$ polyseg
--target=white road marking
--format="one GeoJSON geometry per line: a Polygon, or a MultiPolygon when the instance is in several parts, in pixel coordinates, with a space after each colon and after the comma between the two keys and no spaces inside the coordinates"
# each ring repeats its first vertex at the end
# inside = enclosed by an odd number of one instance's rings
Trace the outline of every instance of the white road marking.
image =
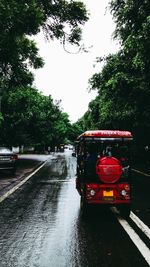
{"type": "Polygon", "coordinates": [[[130,217],[134,222],[142,231],[150,240],[150,228],[146,225],[132,212],[131,211],[130,217]]]}
{"type": "Polygon", "coordinates": [[[2,196],[0,198],[0,203],[3,201],[9,196],[13,193],[20,187],[28,180],[36,173],[48,162],[46,161],[41,165],[32,173],[23,180],[18,184],[15,186],[2,196]]]}
{"type": "MultiPolygon", "coordinates": [[[[138,235],[128,223],[125,219],[121,218],[119,213],[115,206],[113,207],[109,209],[113,210],[112,211],[116,216],[119,222],[122,226],[131,239],[142,255],[149,265],[150,267],[150,250],[146,245],[140,238],[138,235]]],[[[150,232],[150,229],[132,212],[130,213],[130,217],[143,232],[149,239],[150,232]]]]}
{"type": "Polygon", "coordinates": [[[117,218],[119,222],[122,226],[133,242],[140,252],[149,265],[150,267],[150,250],[140,238],[136,233],[131,227],[128,223],[127,221],[122,218],[121,219],[118,215],[117,218]]]}
{"type": "Polygon", "coordinates": [[[138,170],[132,168],[133,171],[148,177],[150,177],[150,174],[148,174],[138,170]]]}

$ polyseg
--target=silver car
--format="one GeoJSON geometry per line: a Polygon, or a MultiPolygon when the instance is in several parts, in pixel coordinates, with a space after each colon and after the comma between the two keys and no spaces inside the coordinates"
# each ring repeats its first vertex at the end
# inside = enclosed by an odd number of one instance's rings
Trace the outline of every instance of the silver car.
{"type": "Polygon", "coordinates": [[[15,174],[17,165],[18,155],[13,152],[13,151],[6,147],[0,147],[0,170],[7,170],[11,171],[12,174],[15,174]]]}

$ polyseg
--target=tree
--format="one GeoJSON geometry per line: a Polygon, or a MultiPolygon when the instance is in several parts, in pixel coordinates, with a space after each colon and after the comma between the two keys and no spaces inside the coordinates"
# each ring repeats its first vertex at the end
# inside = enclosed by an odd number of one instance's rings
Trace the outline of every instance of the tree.
{"type": "Polygon", "coordinates": [[[116,25],[115,37],[119,39],[122,46],[127,59],[130,65],[134,71],[134,79],[135,83],[132,89],[133,93],[136,87],[137,92],[136,97],[137,101],[136,110],[136,114],[137,118],[136,122],[137,126],[135,130],[136,136],[139,136],[139,138],[145,140],[145,142],[149,142],[150,127],[148,122],[150,118],[150,108],[149,104],[150,96],[150,37],[149,33],[150,27],[150,3],[148,0],[142,1],[135,0],[137,1],[130,0],[122,1],[113,0],[115,1],[111,1],[110,8],[114,18],[116,25]],[[141,137],[141,130],[143,134],[141,137]]]}
{"type": "Polygon", "coordinates": [[[83,132],[83,130],[81,126],[80,121],[75,122],[77,123],[70,124],[70,125],[67,132],[68,143],[74,143],[74,142],[79,135],[83,132]]]}
{"type": "Polygon", "coordinates": [[[132,61],[132,64],[139,72],[140,77],[142,75],[144,80],[146,80],[149,84],[150,80],[150,66],[149,62],[150,54],[150,38],[149,34],[150,26],[150,2],[147,0],[143,1],[125,0],[127,1],[122,0],[118,1],[119,0],[113,0],[110,4],[110,9],[113,15],[116,24],[115,37],[119,39],[122,46],[128,58],[132,61]]]}
{"type": "MultiPolygon", "coordinates": [[[[43,96],[39,95],[36,91],[31,88],[34,78],[30,68],[38,68],[42,67],[44,63],[42,58],[38,55],[38,49],[35,42],[31,38],[32,36],[37,34],[42,29],[46,37],[51,40],[55,38],[59,40],[63,44],[68,42],[74,45],[79,45],[82,32],[81,27],[88,19],[87,12],[84,4],[79,1],[53,0],[7,0],[9,1],[0,0],[0,109],[1,107],[1,97],[3,96],[3,103],[5,103],[5,108],[3,107],[3,114],[0,112],[0,124],[5,125],[7,130],[11,133],[14,133],[13,125],[19,136],[15,135],[14,143],[21,142],[21,138],[27,142],[35,140],[36,143],[39,135],[33,134],[31,135],[30,128],[36,133],[37,128],[39,129],[38,133],[44,134],[39,126],[40,124],[48,119],[51,125],[55,120],[55,116],[61,113],[57,105],[52,104],[52,99],[48,99],[43,96]],[[54,113],[47,118],[46,113],[41,112],[41,107],[49,109],[49,103],[52,109],[54,113]],[[24,105],[23,99],[28,102],[27,107],[30,102],[30,110],[31,108],[31,102],[36,108],[30,112],[24,105]],[[17,102],[18,107],[16,113],[14,112],[12,104],[13,102],[14,106],[17,102]],[[28,125],[33,119],[33,124],[31,128],[28,125]],[[38,118],[36,124],[33,117],[38,118]],[[20,102],[22,105],[23,109],[21,109],[20,102]],[[24,129],[24,136],[22,131],[22,129],[24,129]],[[15,94],[11,90],[16,91],[15,94]],[[37,107],[39,103],[39,109],[37,107]]],[[[1,140],[10,142],[8,132],[5,130],[6,135],[1,136],[1,140]],[[7,135],[8,139],[5,138],[7,135]]],[[[49,134],[47,133],[47,138],[49,134]]]]}
{"type": "Polygon", "coordinates": [[[80,26],[88,20],[86,9],[83,3],[79,1],[73,1],[57,0],[53,1],[47,0],[34,0],[30,1],[10,0],[6,1],[4,0],[0,0],[0,73],[0,97],[2,96],[4,91],[15,90],[18,86],[23,87],[32,85],[34,78],[32,73],[29,69],[29,67],[36,68],[42,67],[44,63],[38,53],[38,49],[35,42],[31,38],[31,36],[37,34],[42,28],[47,38],[51,39],[58,38],[63,44],[66,42],[73,44],[79,45],[81,37],[81,30],[80,26]]]}
{"type": "Polygon", "coordinates": [[[54,102],[51,96],[45,96],[34,88],[30,87],[20,87],[10,91],[9,94],[6,91],[2,100],[2,106],[3,118],[2,123],[0,128],[1,130],[0,143],[10,146],[19,146],[23,145],[28,146],[34,146],[37,151],[42,151],[50,146],[52,150],[56,146],[66,143],[74,141],[79,133],[81,133],[79,126],[76,124],[71,125],[69,119],[68,114],[61,111],[60,105],[60,101],[54,102]]]}
{"type": "Polygon", "coordinates": [[[96,128],[112,128],[127,129],[132,131],[137,139],[142,140],[145,142],[149,142],[150,128],[149,122],[150,118],[150,108],[149,104],[150,96],[150,60],[149,54],[150,52],[149,47],[150,42],[149,31],[150,22],[149,24],[150,4],[148,0],[143,1],[123,0],[113,0],[110,4],[110,8],[116,23],[116,28],[114,37],[119,39],[121,46],[120,51],[116,54],[107,56],[103,61],[103,67],[101,71],[93,75],[89,81],[92,90],[97,90],[98,94],[95,100],[89,104],[88,113],[85,114],[84,119],[86,120],[85,124],[90,125],[96,128]]]}
{"type": "Polygon", "coordinates": [[[43,60],[38,54],[38,50],[35,42],[31,40],[30,36],[37,34],[40,30],[42,28],[48,38],[52,39],[57,38],[63,43],[67,41],[78,46],[81,38],[81,29],[79,26],[83,24],[88,19],[86,10],[84,4],[79,1],[74,1],[56,0],[52,1],[48,0],[26,0],[22,1],[18,0],[0,0],[0,76],[0,90],[15,88],[15,86],[22,86],[31,85],[33,81],[32,73],[29,71],[29,67],[38,68],[43,66],[43,60]]]}
{"type": "Polygon", "coordinates": [[[58,148],[60,144],[64,144],[66,142],[64,141],[68,139],[68,137],[67,132],[70,126],[70,123],[68,114],[63,112],[60,112],[57,121],[56,119],[53,125],[54,129],[53,127],[53,146],[58,146],[58,148]]]}
{"type": "Polygon", "coordinates": [[[2,100],[2,105],[3,119],[1,127],[1,143],[9,145],[20,145],[24,144],[28,145],[35,144],[41,144],[42,142],[45,144],[52,142],[52,137],[54,133],[54,128],[53,124],[57,121],[59,116],[61,112],[57,104],[55,104],[50,96],[45,96],[37,91],[37,90],[31,87],[27,87],[23,88],[22,87],[16,89],[9,92],[9,96],[6,91],[2,100]]]}
{"type": "Polygon", "coordinates": [[[119,53],[106,57],[106,61],[101,73],[96,74],[90,79],[91,89],[98,89],[98,96],[95,101],[94,110],[96,104],[96,108],[94,112],[91,104],[92,111],[95,116],[94,120],[99,126],[107,128],[115,128],[126,129],[126,128],[130,129],[134,127],[135,121],[135,114],[137,102],[137,82],[133,74],[132,67],[128,64],[128,60],[125,56],[121,50],[119,53]],[[134,85],[134,91],[132,89],[134,85]],[[94,113],[97,110],[96,114],[94,113]]]}

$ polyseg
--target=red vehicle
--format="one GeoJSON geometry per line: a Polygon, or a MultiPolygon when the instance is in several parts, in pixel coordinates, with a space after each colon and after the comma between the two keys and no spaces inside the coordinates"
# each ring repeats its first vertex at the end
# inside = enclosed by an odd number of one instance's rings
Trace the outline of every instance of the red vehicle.
{"type": "Polygon", "coordinates": [[[76,151],[77,159],[77,172],[76,187],[81,197],[81,207],[82,213],[86,214],[88,210],[89,206],[96,205],[116,206],[119,210],[122,216],[128,217],[130,213],[131,197],[131,183],[130,160],[130,153],[129,153],[131,142],[133,139],[131,132],[127,131],[111,130],[95,130],[91,131],[87,131],[80,135],[77,139],[76,151]]]}

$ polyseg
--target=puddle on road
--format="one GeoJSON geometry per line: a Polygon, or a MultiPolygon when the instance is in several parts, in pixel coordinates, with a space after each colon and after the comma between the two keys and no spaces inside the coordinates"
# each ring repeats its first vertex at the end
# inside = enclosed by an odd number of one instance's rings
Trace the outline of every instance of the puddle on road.
{"type": "Polygon", "coordinates": [[[53,225],[53,231],[48,231],[47,236],[45,241],[43,253],[42,252],[40,263],[40,267],[49,267],[47,266],[55,267],[59,266],[63,267],[68,266],[77,266],[72,263],[77,260],[74,256],[74,251],[76,251],[75,246],[76,242],[75,238],[76,232],[76,227],[78,218],[79,206],[79,197],[77,193],[74,189],[74,186],[71,180],[68,184],[68,180],[62,187],[59,193],[59,200],[57,208],[57,211],[55,223],[55,228],[53,225]]]}

